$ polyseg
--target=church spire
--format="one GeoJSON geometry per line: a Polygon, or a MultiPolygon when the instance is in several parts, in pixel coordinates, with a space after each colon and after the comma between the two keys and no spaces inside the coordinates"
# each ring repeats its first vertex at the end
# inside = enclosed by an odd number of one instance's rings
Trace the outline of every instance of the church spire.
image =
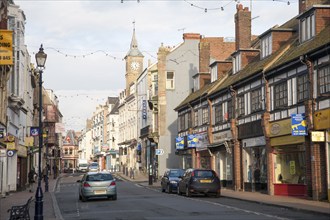
{"type": "Polygon", "coordinates": [[[133,33],[131,42],[130,47],[130,49],[126,56],[142,56],[143,58],[143,54],[139,51],[138,46],[138,45],[135,34],[135,21],[133,21],[133,33]]]}

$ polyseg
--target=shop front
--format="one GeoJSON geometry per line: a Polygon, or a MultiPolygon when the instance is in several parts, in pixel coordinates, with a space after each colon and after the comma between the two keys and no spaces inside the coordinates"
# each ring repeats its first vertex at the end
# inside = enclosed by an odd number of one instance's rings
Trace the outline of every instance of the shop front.
{"type": "Polygon", "coordinates": [[[314,132],[312,132],[312,142],[320,144],[321,149],[324,148],[326,165],[327,169],[325,184],[327,187],[327,196],[329,203],[330,201],[330,109],[328,108],[329,109],[320,110],[315,112],[313,116],[314,122],[314,132]]]}
{"type": "Polygon", "coordinates": [[[292,135],[291,124],[291,119],[289,119],[270,123],[270,142],[272,149],[273,158],[274,164],[272,165],[274,170],[273,177],[274,191],[274,195],[305,197],[307,196],[306,171],[306,157],[305,136],[298,136],[292,135]]]}
{"type": "Polygon", "coordinates": [[[231,188],[233,184],[233,177],[232,173],[233,169],[232,158],[233,157],[231,148],[231,143],[232,135],[230,130],[219,132],[214,132],[213,135],[213,143],[208,145],[208,148],[211,153],[214,157],[215,164],[214,165],[214,169],[219,176],[221,183],[222,187],[231,188]]]}
{"type": "Polygon", "coordinates": [[[259,137],[244,139],[242,140],[243,152],[243,159],[244,163],[243,170],[244,190],[253,192],[258,191],[267,192],[267,162],[266,158],[265,137],[260,135],[259,137]]]}
{"type": "Polygon", "coordinates": [[[175,154],[181,157],[182,157],[181,163],[182,162],[181,166],[184,170],[185,169],[193,168],[193,155],[195,151],[194,140],[195,135],[188,135],[181,137],[179,136],[175,138],[175,147],[176,151],[175,154]],[[188,143],[189,141],[189,145],[188,143]]]}
{"type": "Polygon", "coordinates": [[[201,133],[193,134],[195,135],[194,140],[195,138],[196,154],[196,168],[207,169],[211,169],[211,155],[209,151],[208,150],[207,146],[210,144],[209,141],[207,132],[203,132],[201,133]]]}

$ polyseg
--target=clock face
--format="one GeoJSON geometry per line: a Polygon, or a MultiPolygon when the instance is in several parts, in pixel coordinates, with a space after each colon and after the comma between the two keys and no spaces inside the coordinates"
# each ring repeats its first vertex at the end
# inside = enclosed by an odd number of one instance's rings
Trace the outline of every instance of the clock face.
{"type": "Polygon", "coordinates": [[[134,70],[138,70],[140,66],[141,65],[137,62],[132,62],[131,65],[131,69],[134,70]]]}

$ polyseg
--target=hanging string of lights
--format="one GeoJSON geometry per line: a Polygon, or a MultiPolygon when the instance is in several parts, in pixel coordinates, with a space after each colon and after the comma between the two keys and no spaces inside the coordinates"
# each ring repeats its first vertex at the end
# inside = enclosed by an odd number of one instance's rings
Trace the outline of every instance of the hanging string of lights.
{"type": "Polygon", "coordinates": [[[93,95],[81,94],[75,94],[71,95],[58,95],[59,98],[72,98],[81,97],[92,100],[93,101],[98,101],[96,102],[103,101],[104,101],[108,98],[95,98],[91,96],[93,95]]]}

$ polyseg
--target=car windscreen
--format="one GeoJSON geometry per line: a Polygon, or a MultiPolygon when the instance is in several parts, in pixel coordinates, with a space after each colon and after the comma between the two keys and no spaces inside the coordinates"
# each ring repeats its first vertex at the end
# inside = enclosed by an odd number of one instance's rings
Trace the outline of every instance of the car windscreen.
{"type": "Polygon", "coordinates": [[[178,177],[183,175],[184,173],[184,171],[182,170],[171,170],[169,174],[170,177],[178,177]]]}
{"type": "Polygon", "coordinates": [[[79,164],[79,167],[87,167],[89,165],[87,164],[79,164]]]}
{"type": "Polygon", "coordinates": [[[195,170],[194,173],[194,177],[199,178],[211,178],[215,177],[215,174],[210,170],[195,170]]]}
{"type": "Polygon", "coordinates": [[[86,181],[109,181],[114,179],[112,175],[110,174],[102,174],[98,173],[96,174],[91,174],[86,177],[86,181]]]}

